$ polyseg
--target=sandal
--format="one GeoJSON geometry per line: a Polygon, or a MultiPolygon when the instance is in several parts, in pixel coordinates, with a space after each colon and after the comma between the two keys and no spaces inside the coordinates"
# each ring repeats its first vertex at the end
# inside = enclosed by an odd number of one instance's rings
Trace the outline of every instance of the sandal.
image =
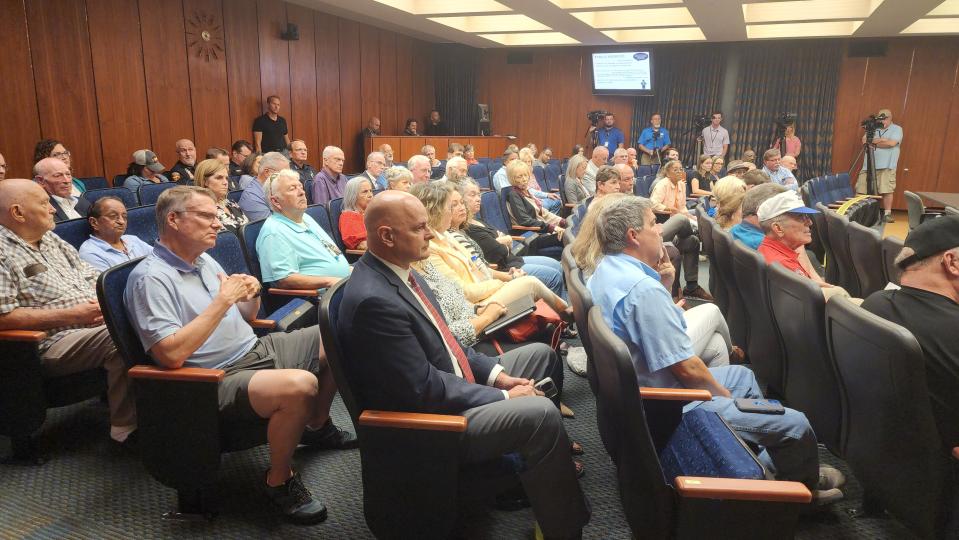
{"type": "Polygon", "coordinates": [[[575,418],[575,414],[568,406],[561,402],[560,403],[560,410],[562,418],[575,418]]]}
{"type": "Polygon", "coordinates": [[[583,455],[584,453],[584,449],[581,444],[575,441],[571,441],[571,451],[572,455],[583,455]]]}
{"type": "Polygon", "coordinates": [[[585,465],[581,462],[573,459],[573,463],[575,467],[576,475],[577,479],[582,478],[585,474],[585,465]]]}

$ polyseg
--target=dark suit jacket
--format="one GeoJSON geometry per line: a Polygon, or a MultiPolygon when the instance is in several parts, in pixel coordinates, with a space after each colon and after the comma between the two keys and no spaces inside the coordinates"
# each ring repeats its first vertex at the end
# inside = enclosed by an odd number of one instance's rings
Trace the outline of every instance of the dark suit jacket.
{"type": "MultiPolygon", "coordinates": [[[[439,331],[430,321],[411,290],[398,276],[370,253],[365,253],[355,265],[344,291],[338,314],[337,336],[346,362],[347,373],[362,408],[446,414],[458,414],[468,409],[504,399],[503,391],[484,385],[497,361],[468,347],[464,349],[478,384],[471,384],[454,374],[452,361],[439,331]]],[[[439,305],[426,283],[417,275],[418,282],[435,307],[439,305]]]]}
{"type": "MultiPolygon", "coordinates": [[[[79,213],[82,218],[86,218],[91,204],[86,198],[81,195],[78,199],[74,209],[79,213]]],[[[59,204],[51,195],[49,199],[52,206],[56,209],[55,222],[60,222],[68,220],[68,218],[59,204]]]]}

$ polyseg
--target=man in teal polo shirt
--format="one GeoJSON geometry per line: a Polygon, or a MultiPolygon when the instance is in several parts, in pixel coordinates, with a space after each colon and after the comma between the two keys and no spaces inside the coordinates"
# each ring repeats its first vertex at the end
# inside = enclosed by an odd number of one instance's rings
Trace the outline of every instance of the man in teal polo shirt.
{"type": "Polygon", "coordinates": [[[273,213],[265,222],[257,240],[256,247],[260,262],[263,281],[285,289],[313,289],[328,288],[350,273],[350,267],[344,256],[330,237],[305,211],[307,207],[306,195],[297,172],[285,169],[270,177],[263,186],[273,213]]]}

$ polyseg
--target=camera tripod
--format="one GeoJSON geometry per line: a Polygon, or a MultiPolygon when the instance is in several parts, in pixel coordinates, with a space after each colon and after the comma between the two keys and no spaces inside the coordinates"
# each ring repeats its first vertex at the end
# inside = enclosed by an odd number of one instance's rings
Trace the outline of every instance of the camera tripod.
{"type": "Polygon", "coordinates": [[[866,140],[850,167],[848,173],[851,179],[854,170],[861,157],[865,154],[866,184],[866,193],[869,195],[877,195],[875,159],[875,148],[873,145],[873,140],[875,136],[875,130],[867,130],[866,135],[866,140]]]}

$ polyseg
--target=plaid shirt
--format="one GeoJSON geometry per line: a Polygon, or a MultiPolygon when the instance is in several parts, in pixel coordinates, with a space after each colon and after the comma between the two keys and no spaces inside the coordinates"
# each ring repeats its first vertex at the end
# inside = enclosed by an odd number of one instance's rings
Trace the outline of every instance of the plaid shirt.
{"type": "MultiPolygon", "coordinates": [[[[81,260],[75,248],[51,232],[47,232],[39,241],[39,249],[29,244],[6,227],[0,226],[0,252],[4,253],[0,265],[0,314],[7,314],[18,308],[35,308],[58,309],[70,308],[96,298],[95,285],[99,272],[87,263],[81,260]]],[[[43,352],[55,342],[73,330],[87,327],[81,324],[77,324],[48,329],[48,337],[39,346],[43,352]]]]}

